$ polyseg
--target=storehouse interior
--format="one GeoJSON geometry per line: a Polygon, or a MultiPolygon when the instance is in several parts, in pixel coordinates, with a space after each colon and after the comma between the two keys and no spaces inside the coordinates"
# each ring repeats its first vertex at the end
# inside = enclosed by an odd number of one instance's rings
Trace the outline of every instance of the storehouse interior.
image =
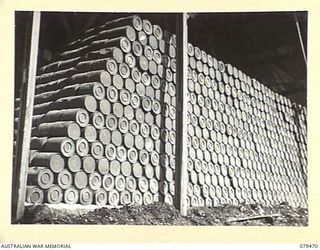
{"type": "MultiPolygon", "coordinates": [[[[52,203],[109,205],[113,207],[135,203],[148,204],[158,201],[174,204],[176,192],[176,136],[182,131],[177,131],[176,119],[179,107],[176,56],[179,52],[176,39],[176,13],[133,13],[116,13],[42,12],[41,16],[35,103],[33,111],[26,202],[35,204],[52,203]]],[[[188,207],[215,206],[222,204],[238,204],[242,202],[269,204],[275,204],[284,201],[295,207],[307,207],[306,111],[307,47],[307,12],[268,12],[262,13],[188,13],[188,91],[183,98],[187,98],[187,169],[186,182],[188,207]]],[[[20,90],[26,79],[25,57],[30,51],[26,37],[31,23],[30,12],[16,12],[15,33],[15,127],[18,123],[20,96],[20,90]]]]}

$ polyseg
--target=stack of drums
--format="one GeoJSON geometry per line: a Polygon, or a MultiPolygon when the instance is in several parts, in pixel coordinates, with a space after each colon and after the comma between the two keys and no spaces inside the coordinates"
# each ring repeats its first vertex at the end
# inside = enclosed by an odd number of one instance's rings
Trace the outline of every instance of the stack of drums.
{"type": "Polygon", "coordinates": [[[307,124],[307,111],[305,107],[300,105],[293,104],[295,121],[297,127],[296,138],[298,145],[299,149],[298,154],[299,152],[300,166],[304,179],[306,186],[307,184],[307,124]]]}
{"type": "Polygon", "coordinates": [[[64,52],[52,63],[41,68],[41,74],[37,77],[31,146],[31,152],[27,191],[27,202],[37,204],[45,202],[52,203],[111,205],[109,206],[127,205],[132,203],[147,204],[160,200],[172,204],[174,192],[175,144],[175,88],[175,41],[174,37],[149,21],[136,16],[131,16],[108,22],[101,26],[88,30],[77,40],[67,45],[64,52]]]}
{"type": "MultiPolygon", "coordinates": [[[[176,71],[176,37],[168,32],[163,32],[159,26],[137,16],[132,16],[107,22],[103,25],[84,32],[81,37],[68,45],[55,61],[41,68],[37,78],[27,192],[27,202],[37,204],[45,202],[52,203],[111,205],[146,204],[159,201],[173,204],[175,187],[176,71]]],[[[278,94],[233,66],[219,61],[199,48],[188,44],[188,131],[188,166],[187,202],[189,207],[244,203],[277,204],[285,201],[294,206],[307,207],[306,164],[306,109],[293,104],[290,100],[278,94]]]]}
{"type": "Polygon", "coordinates": [[[293,206],[307,207],[307,193],[298,155],[300,150],[296,141],[297,127],[294,121],[294,112],[290,100],[274,92],[256,80],[251,78],[237,68],[218,60],[192,44],[188,44],[188,166],[188,205],[192,207],[197,206],[216,206],[220,204],[258,203],[263,205],[276,204],[286,201],[293,206]]]}

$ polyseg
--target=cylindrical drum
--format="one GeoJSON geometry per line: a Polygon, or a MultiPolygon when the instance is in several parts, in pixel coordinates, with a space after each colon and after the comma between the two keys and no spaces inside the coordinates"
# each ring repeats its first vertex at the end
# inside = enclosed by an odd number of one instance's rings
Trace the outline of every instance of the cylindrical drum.
{"type": "Polygon", "coordinates": [[[97,136],[97,132],[95,127],[91,125],[89,125],[83,129],[83,135],[85,139],[89,142],[92,142],[96,140],[97,136]]]}
{"type": "Polygon", "coordinates": [[[90,151],[92,156],[96,159],[101,159],[103,156],[104,152],[104,148],[102,143],[98,141],[97,141],[90,143],[90,151]]]}
{"type": "Polygon", "coordinates": [[[76,204],[78,202],[79,198],[79,192],[76,188],[72,187],[70,187],[64,191],[64,202],[67,204],[71,204],[69,205],[76,204]]]}
{"type": "Polygon", "coordinates": [[[117,190],[113,190],[109,192],[108,197],[108,203],[112,206],[118,206],[120,200],[120,196],[118,191],[117,190]]]}
{"type": "Polygon", "coordinates": [[[57,178],[57,182],[59,186],[63,189],[67,189],[71,187],[72,183],[72,174],[67,170],[66,169],[62,170],[58,175],[57,178]]]}
{"type": "Polygon", "coordinates": [[[95,170],[96,166],[96,162],[94,158],[89,155],[88,155],[82,158],[82,164],[84,172],[88,173],[89,174],[93,172],[95,170]]]}
{"type": "Polygon", "coordinates": [[[47,123],[43,123],[38,126],[37,130],[37,134],[38,136],[59,137],[69,137],[74,140],[75,140],[79,139],[80,135],[80,127],[77,123],[70,121],[58,121],[60,122],[47,123]]]}
{"type": "Polygon", "coordinates": [[[100,112],[98,111],[96,111],[92,113],[91,118],[93,126],[97,129],[98,129],[98,130],[103,128],[105,124],[105,119],[104,115],[100,112]]]}
{"type": "Polygon", "coordinates": [[[64,167],[65,163],[63,157],[56,153],[36,153],[33,157],[31,161],[31,166],[40,166],[49,168],[55,173],[59,173],[64,167]]]}
{"type": "Polygon", "coordinates": [[[103,178],[102,183],[103,188],[107,191],[110,191],[114,189],[114,177],[110,174],[105,174],[103,178]]]}
{"type": "Polygon", "coordinates": [[[80,171],[74,174],[74,185],[79,189],[81,189],[87,186],[88,184],[88,177],[86,173],[82,171],[80,171]]]}
{"type": "MultiPolygon", "coordinates": [[[[80,171],[80,170],[82,166],[81,158],[77,155],[76,154],[67,159],[67,166],[69,170],[70,171],[74,173],[80,171]]],[[[76,152],[77,150],[77,144],[76,146],[76,152]]]]}
{"type": "Polygon", "coordinates": [[[89,144],[87,140],[83,138],[81,138],[76,141],[76,151],[77,155],[82,156],[80,157],[86,156],[89,152],[89,144]]]}
{"type": "Polygon", "coordinates": [[[94,172],[89,175],[89,187],[93,190],[97,190],[101,187],[102,181],[101,175],[99,173],[95,172],[94,172]]]}
{"type": "Polygon", "coordinates": [[[131,193],[129,191],[125,190],[121,192],[120,195],[120,204],[125,205],[129,205],[131,202],[131,193]]]}
{"type": "Polygon", "coordinates": [[[45,194],[45,198],[46,202],[50,203],[51,204],[58,204],[62,202],[63,198],[63,193],[62,189],[58,186],[57,185],[53,185],[47,190],[46,190],[45,194]]]}
{"type": "Polygon", "coordinates": [[[103,175],[107,174],[109,171],[109,163],[108,159],[104,158],[97,160],[96,163],[98,172],[103,175]]]}
{"type": "Polygon", "coordinates": [[[138,191],[138,190],[134,190],[136,191],[133,191],[132,196],[132,202],[135,204],[142,205],[143,203],[143,197],[141,193],[141,192],[138,191]]]}
{"type": "Polygon", "coordinates": [[[70,138],[64,137],[56,137],[54,138],[49,138],[44,147],[45,152],[46,151],[53,152],[59,152],[66,157],[71,157],[75,152],[75,143],[70,138]]]}
{"type": "Polygon", "coordinates": [[[53,184],[54,180],[54,176],[51,170],[47,168],[41,167],[32,167],[28,169],[28,178],[27,185],[32,186],[38,186],[43,189],[47,189],[51,187],[53,184]]]}
{"type": "Polygon", "coordinates": [[[26,191],[26,202],[37,205],[38,204],[42,204],[44,200],[44,195],[42,190],[35,186],[27,186],[26,191]]]}
{"type": "Polygon", "coordinates": [[[107,192],[103,189],[101,188],[95,191],[94,192],[94,204],[96,204],[98,206],[102,206],[106,205],[108,199],[107,192]]]}
{"type": "Polygon", "coordinates": [[[81,189],[80,192],[79,198],[80,204],[84,205],[88,205],[92,204],[93,200],[93,193],[90,189],[86,187],[86,188],[81,189]]]}

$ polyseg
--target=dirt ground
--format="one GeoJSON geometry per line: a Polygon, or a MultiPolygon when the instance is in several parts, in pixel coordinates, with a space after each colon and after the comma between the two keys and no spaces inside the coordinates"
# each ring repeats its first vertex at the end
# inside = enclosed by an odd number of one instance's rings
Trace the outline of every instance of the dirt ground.
{"type": "Polygon", "coordinates": [[[124,225],[194,225],[199,226],[204,225],[223,226],[227,225],[266,226],[308,226],[308,213],[307,209],[297,208],[293,208],[284,203],[276,206],[265,206],[240,204],[239,206],[227,205],[211,208],[193,208],[189,210],[187,216],[181,216],[178,211],[174,207],[164,203],[156,203],[156,204],[137,206],[134,205],[120,208],[99,208],[86,214],[80,215],[67,214],[63,216],[55,215],[46,205],[27,207],[24,218],[20,223],[27,224],[98,224],[107,225],[111,224],[124,225]]]}

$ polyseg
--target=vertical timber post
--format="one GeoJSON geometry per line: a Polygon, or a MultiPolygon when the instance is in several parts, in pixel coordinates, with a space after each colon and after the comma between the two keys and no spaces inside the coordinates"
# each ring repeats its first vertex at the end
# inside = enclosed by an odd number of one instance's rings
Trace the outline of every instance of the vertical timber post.
{"type": "Polygon", "coordinates": [[[295,23],[297,30],[299,40],[301,47],[302,52],[305,63],[307,66],[307,58],[306,53],[303,42],[301,34],[300,26],[299,23],[296,12],[294,14],[295,23]]]}
{"type": "Polygon", "coordinates": [[[20,219],[21,219],[24,213],[26,192],[27,178],[29,159],[29,154],[31,133],[33,109],[37,66],[38,50],[40,27],[40,12],[33,12],[31,34],[29,41],[31,42],[25,45],[30,46],[29,55],[28,65],[22,65],[27,68],[28,68],[27,81],[22,83],[21,92],[21,99],[19,119],[17,142],[15,156],[16,154],[13,171],[12,201],[12,222],[15,223],[20,219]]]}
{"type": "Polygon", "coordinates": [[[175,207],[180,210],[180,215],[187,216],[187,182],[188,184],[187,165],[188,156],[187,147],[187,62],[188,58],[187,51],[188,31],[187,22],[187,13],[179,13],[176,17],[176,38],[177,58],[176,62],[177,68],[176,76],[177,90],[177,94],[176,98],[177,102],[176,133],[176,158],[175,181],[175,207]]]}

